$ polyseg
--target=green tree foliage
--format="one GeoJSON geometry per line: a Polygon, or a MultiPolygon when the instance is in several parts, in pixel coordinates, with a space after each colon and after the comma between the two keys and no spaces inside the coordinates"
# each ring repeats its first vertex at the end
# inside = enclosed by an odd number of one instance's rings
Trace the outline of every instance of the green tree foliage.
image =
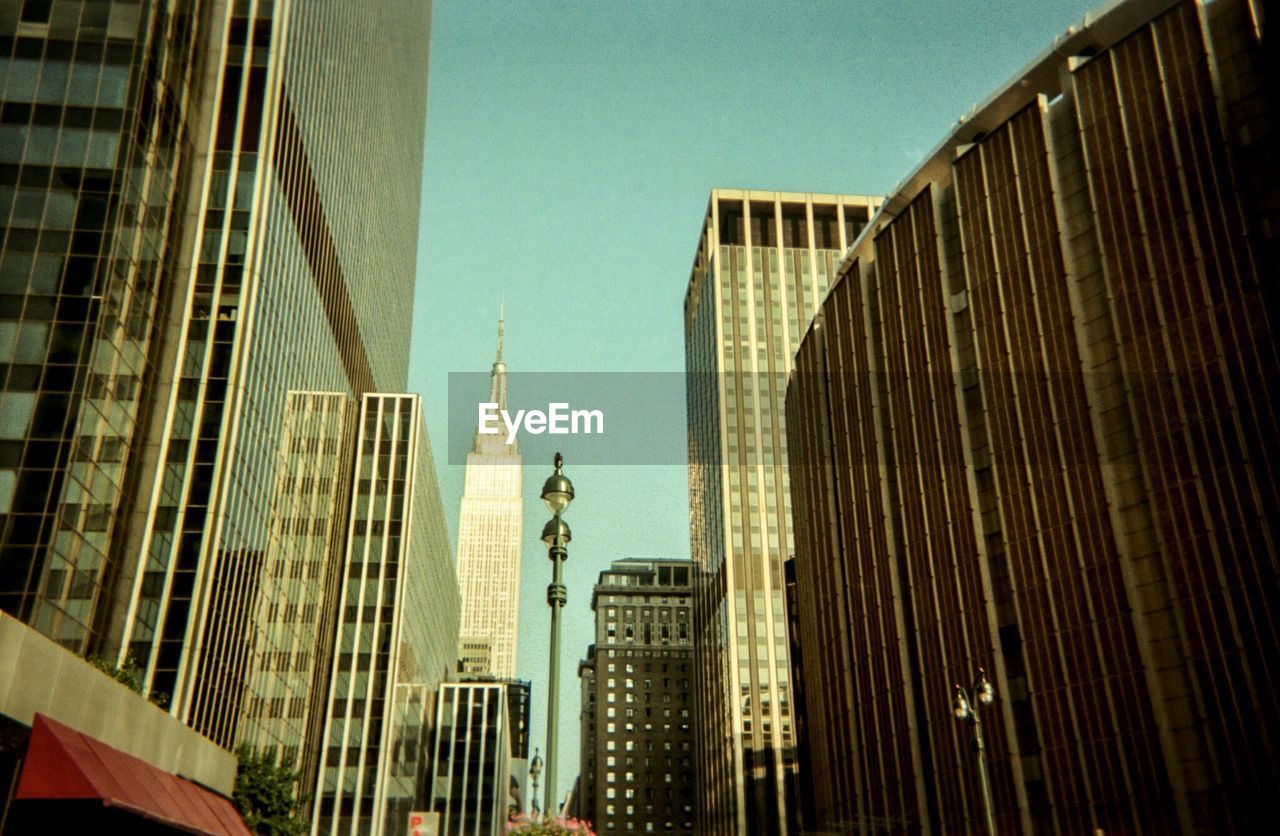
{"type": "Polygon", "coordinates": [[[258,836],[300,836],[308,831],[304,810],[305,798],[296,793],[300,773],[289,763],[277,765],[270,753],[256,752],[245,745],[236,750],[238,765],[233,800],[247,827],[258,836]]]}
{"type": "Polygon", "coordinates": [[[156,691],[146,696],[144,689],[144,672],[131,651],[125,658],[122,664],[118,665],[107,659],[96,655],[87,657],[86,661],[101,671],[132,690],[147,697],[153,703],[162,708],[166,707],[169,701],[169,695],[162,692],[156,691]]]}
{"type": "Polygon", "coordinates": [[[117,681],[125,685],[135,692],[142,693],[143,687],[143,673],[131,652],[120,666],[100,656],[87,657],[88,662],[117,681]]]}

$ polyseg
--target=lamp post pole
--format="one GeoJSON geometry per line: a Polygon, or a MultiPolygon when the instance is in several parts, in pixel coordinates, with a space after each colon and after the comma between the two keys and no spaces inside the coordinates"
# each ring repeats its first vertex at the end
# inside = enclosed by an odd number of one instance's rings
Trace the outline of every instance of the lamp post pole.
{"type": "Polygon", "coordinates": [[[993,704],[995,696],[994,689],[988,680],[983,669],[979,668],[978,673],[971,687],[978,704],[972,704],[969,699],[969,695],[961,685],[955,683],[952,710],[957,719],[970,725],[976,756],[980,788],[983,802],[987,836],[996,836],[996,830],[988,776],[985,760],[981,721],[978,710],[980,706],[993,704]]]}
{"type": "Polygon", "coordinates": [[[554,461],[555,472],[544,484],[541,495],[552,515],[542,532],[542,538],[548,549],[548,556],[552,563],[552,582],[547,589],[547,601],[551,610],[547,729],[545,768],[546,772],[546,801],[544,808],[552,819],[559,814],[556,791],[557,763],[558,680],[560,647],[560,613],[567,600],[567,591],[562,578],[562,565],[568,555],[567,546],[571,539],[570,530],[561,517],[574,497],[572,483],[562,474],[563,458],[557,451],[554,461]]]}
{"type": "Polygon", "coordinates": [[[539,778],[542,768],[542,760],[537,749],[535,749],[535,755],[530,764],[529,768],[532,790],[530,797],[531,814],[536,819],[539,815],[541,810],[538,798],[538,788],[539,778]]]}
{"type": "MultiPolygon", "coordinates": [[[[563,544],[563,538],[555,537],[555,543],[550,547],[549,556],[553,564],[553,580],[547,590],[547,598],[551,611],[551,627],[548,695],[546,777],[546,810],[554,817],[557,812],[555,791],[558,748],[556,744],[558,709],[558,686],[560,627],[560,612],[567,600],[567,592],[562,580],[562,564],[567,555],[567,549],[563,544]]],[[[558,516],[553,518],[553,522],[559,520],[558,516]]]]}

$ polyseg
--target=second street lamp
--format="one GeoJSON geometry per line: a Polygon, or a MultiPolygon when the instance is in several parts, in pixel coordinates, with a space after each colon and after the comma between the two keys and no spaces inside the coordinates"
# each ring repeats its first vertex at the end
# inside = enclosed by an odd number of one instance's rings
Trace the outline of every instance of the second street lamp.
{"type": "Polygon", "coordinates": [[[530,799],[531,814],[535,819],[539,817],[541,810],[538,798],[538,787],[539,779],[542,769],[542,760],[536,748],[535,754],[529,766],[529,775],[531,780],[532,788],[530,799]]]}
{"type": "Polygon", "coordinates": [[[955,684],[952,705],[953,714],[959,720],[970,724],[975,750],[987,832],[989,836],[996,836],[990,789],[984,754],[984,744],[979,709],[994,702],[994,690],[983,669],[979,668],[971,690],[979,705],[974,705],[970,701],[968,692],[959,684],[955,684]]]}
{"type": "Polygon", "coordinates": [[[543,529],[542,538],[548,549],[548,556],[552,563],[553,580],[547,589],[547,599],[551,612],[551,627],[548,696],[548,707],[545,769],[546,779],[546,801],[544,808],[553,819],[559,812],[556,793],[558,688],[560,613],[567,600],[567,591],[562,579],[562,564],[567,558],[567,546],[571,539],[570,530],[561,517],[575,497],[572,482],[562,474],[563,458],[558,451],[554,459],[555,472],[545,482],[540,496],[553,515],[543,529]]]}

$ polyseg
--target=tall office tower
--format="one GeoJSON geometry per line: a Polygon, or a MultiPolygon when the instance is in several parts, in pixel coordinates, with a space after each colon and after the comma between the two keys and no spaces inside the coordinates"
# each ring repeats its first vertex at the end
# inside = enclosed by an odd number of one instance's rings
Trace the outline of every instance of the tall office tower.
{"type": "Polygon", "coordinates": [[[0,6],[0,207],[0,427],[0,608],[77,652],[99,652],[118,641],[113,604],[128,557],[120,531],[125,499],[132,494],[141,442],[150,425],[149,404],[166,385],[151,378],[165,337],[162,326],[187,212],[193,211],[188,183],[192,142],[200,142],[202,116],[194,106],[205,89],[200,62],[215,22],[190,7],[171,4],[96,4],[55,9],[51,3],[6,3],[0,6]]]}
{"type": "Polygon", "coordinates": [[[597,833],[659,832],[694,833],[693,696],[693,592],[696,567],[688,560],[624,559],[602,572],[592,594],[592,607],[596,618],[595,641],[578,670],[583,684],[581,814],[593,822],[597,833]]]}
{"type": "MultiPolygon", "coordinates": [[[[214,610],[218,631],[226,632],[221,624],[238,611],[250,614],[260,629],[244,682],[237,683],[244,699],[239,739],[259,750],[275,747],[283,760],[298,764],[303,788],[315,787],[325,719],[339,597],[345,563],[358,405],[340,392],[289,392],[286,403],[270,522],[272,533],[258,578],[260,590],[249,607],[227,606],[214,610]]],[[[231,582],[221,586],[232,591],[241,585],[231,582]]]]}
{"type": "Polygon", "coordinates": [[[1070,30],[972,113],[906,179],[855,246],[799,353],[786,404],[796,518],[797,581],[818,824],[823,831],[982,832],[987,826],[970,725],[952,716],[955,682],[967,687],[982,666],[995,687],[995,703],[978,705],[997,832],[1264,832],[1280,814],[1280,640],[1276,386],[1280,385],[1275,288],[1280,167],[1272,45],[1247,0],[1124,0],[1070,30]]]}
{"type": "MultiPolygon", "coordinates": [[[[521,494],[522,460],[516,443],[507,444],[505,434],[483,435],[477,432],[466,462],[464,490],[460,511],[457,550],[457,571],[462,600],[462,620],[459,654],[465,672],[507,679],[515,677],[518,621],[523,498],[521,494]]],[[[496,359],[492,368],[489,401],[504,410],[507,404],[507,368],[503,360],[504,321],[500,316],[496,359]]]]}
{"type": "Polygon", "coordinates": [[[505,832],[510,794],[510,754],[509,701],[506,683],[491,681],[444,683],[437,700],[436,727],[431,762],[431,774],[427,789],[430,797],[430,810],[437,818],[437,832],[443,836],[497,836],[505,832]]]}
{"type": "Polygon", "coordinates": [[[698,630],[699,711],[697,723],[699,834],[785,833],[793,829],[796,774],[781,565],[793,551],[782,398],[795,347],[834,276],[840,256],[865,225],[879,200],[871,197],[714,190],[711,195],[684,304],[686,346],[692,555],[701,570],[695,608],[698,630]]]}
{"type": "Polygon", "coordinates": [[[170,711],[225,747],[237,741],[236,683],[245,681],[258,623],[221,615],[250,605],[272,536],[270,516],[288,388],[360,394],[405,388],[423,142],[430,4],[416,0],[361,4],[144,0],[138,3],[4,3],[0,8],[0,52],[5,59],[0,128],[0,220],[6,232],[0,257],[0,387],[0,606],[75,651],[138,661],[146,690],[165,694],[170,711]]]}
{"type": "MultiPolygon", "coordinates": [[[[373,394],[363,397],[350,493],[350,509],[340,583],[335,643],[329,672],[322,748],[312,814],[312,834],[376,834],[399,831],[420,798],[428,727],[423,714],[433,707],[437,690],[454,668],[459,607],[444,516],[418,396],[373,394]]],[[[287,656],[272,660],[271,671],[281,664],[300,667],[303,660],[287,656]]]]}

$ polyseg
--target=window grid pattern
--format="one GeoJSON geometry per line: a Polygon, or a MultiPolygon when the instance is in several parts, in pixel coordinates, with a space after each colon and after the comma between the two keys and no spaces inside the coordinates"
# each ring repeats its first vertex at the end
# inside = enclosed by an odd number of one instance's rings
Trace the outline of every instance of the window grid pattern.
{"type": "Polygon", "coordinates": [[[146,5],[76,5],[41,22],[20,21],[16,5],[0,18],[0,288],[0,512],[0,605],[63,645],[82,653],[112,653],[121,556],[128,551],[124,522],[131,519],[125,490],[143,464],[139,455],[150,364],[161,342],[161,292],[174,279],[171,258],[179,239],[181,160],[191,146],[185,100],[198,76],[197,45],[208,23],[183,6],[171,11],[146,5]]]}
{"type": "Polygon", "coordinates": [[[792,551],[789,490],[785,468],[785,418],[782,407],[793,351],[834,274],[836,259],[850,237],[858,235],[877,203],[873,198],[714,190],[685,304],[690,439],[691,553],[705,571],[695,607],[699,630],[698,667],[706,685],[698,690],[707,703],[699,707],[699,831],[744,833],[794,827],[797,778],[784,602],[783,561],[792,551]]]}
{"type": "Polygon", "coordinates": [[[312,812],[312,834],[377,834],[403,826],[398,818],[416,798],[424,764],[417,754],[429,729],[421,711],[433,704],[436,691],[455,660],[459,608],[441,502],[418,396],[370,394],[362,399],[339,595],[335,643],[328,680],[326,721],[312,812]]]}
{"type": "Polygon", "coordinates": [[[656,832],[689,834],[694,832],[695,788],[693,749],[694,672],[692,595],[697,568],[691,561],[624,559],[602,572],[591,596],[595,620],[595,640],[578,669],[582,687],[580,784],[577,790],[579,816],[593,822],[596,833],[656,832]]]}
{"type": "Polygon", "coordinates": [[[273,749],[283,758],[293,751],[305,785],[314,785],[326,705],[336,606],[340,584],[356,423],[356,405],[342,392],[291,392],[287,396],[271,516],[272,535],[265,554],[259,593],[248,609],[260,630],[249,667],[240,741],[257,749],[273,749]]]}
{"type": "Polygon", "coordinates": [[[500,683],[447,683],[441,687],[437,705],[437,727],[432,756],[432,773],[428,787],[431,794],[431,810],[440,815],[439,832],[444,836],[484,836],[505,827],[510,777],[510,751],[507,697],[507,685],[500,683]]]}

